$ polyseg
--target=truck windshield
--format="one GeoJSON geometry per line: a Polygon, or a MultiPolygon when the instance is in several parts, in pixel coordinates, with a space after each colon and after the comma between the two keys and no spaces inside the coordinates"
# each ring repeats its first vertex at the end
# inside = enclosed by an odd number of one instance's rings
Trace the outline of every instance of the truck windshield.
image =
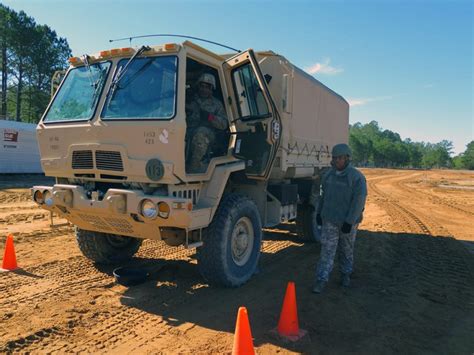
{"type": "MultiPolygon", "coordinates": [[[[162,56],[160,57],[152,57],[138,58],[131,62],[121,78],[116,84],[111,86],[101,117],[105,119],[169,119],[175,116],[176,96],[177,68],[177,56],[162,56]]],[[[128,60],[124,59],[119,62],[115,75],[117,77],[122,71],[128,60]]]]}
{"type": "Polygon", "coordinates": [[[87,120],[92,118],[105,82],[110,66],[110,62],[105,62],[81,67],[70,70],[46,115],[44,119],[45,122],[83,120],[87,120]]]}

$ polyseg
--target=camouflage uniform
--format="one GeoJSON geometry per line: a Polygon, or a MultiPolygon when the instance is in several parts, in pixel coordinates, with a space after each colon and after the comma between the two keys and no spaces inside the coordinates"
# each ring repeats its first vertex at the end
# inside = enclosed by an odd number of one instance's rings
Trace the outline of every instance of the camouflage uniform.
{"type": "Polygon", "coordinates": [[[340,225],[329,222],[324,222],[322,227],[321,244],[321,250],[320,259],[317,266],[316,279],[327,282],[333,267],[335,255],[339,243],[339,264],[341,273],[350,275],[353,270],[353,253],[358,224],[353,225],[351,231],[348,233],[342,233],[340,225]]]}
{"type": "Polygon", "coordinates": [[[349,160],[351,152],[349,147],[343,143],[333,147],[333,167],[323,175],[321,187],[321,197],[317,206],[317,216],[322,222],[321,245],[321,253],[316,272],[316,284],[312,292],[320,293],[324,284],[328,281],[329,275],[332,270],[335,256],[339,243],[339,263],[342,276],[342,285],[348,287],[353,269],[353,255],[355,239],[358,225],[362,221],[367,191],[366,180],[362,173],[353,167],[349,160]],[[346,155],[347,159],[344,167],[338,171],[334,157],[346,155]],[[340,151],[342,147],[342,155],[340,151]]]}
{"type": "Polygon", "coordinates": [[[191,112],[187,119],[187,141],[190,142],[191,155],[188,170],[192,173],[203,173],[207,168],[207,163],[204,159],[210,145],[215,142],[215,129],[224,130],[228,128],[228,123],[225,111],[221,102],[212,96],[208,98],[202,98],[196,95],[187,110],[191,112]]]}

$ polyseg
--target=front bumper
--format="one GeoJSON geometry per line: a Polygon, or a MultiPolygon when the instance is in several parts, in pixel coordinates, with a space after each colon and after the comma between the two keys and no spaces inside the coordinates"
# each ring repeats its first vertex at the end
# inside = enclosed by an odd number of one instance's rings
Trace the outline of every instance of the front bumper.
{"type": "Polygon", "coordinates": [[[161,240],[160,229],[173,227],[188,230],[203,228],[208,225],[211,215],[211,208],[194,210],[192,200],[190,199],[165,196],[159,196],[147,195],[139,191],[119,189],[109,189],[103,197],[99,198],[98,194],[93,192],[89,198],[86,192],[81,186],[60,184],[52,186],[33,186],[32,191],[33,199],[44,209],[56,213],[81,229],[148,239],[161,240]],[[157,204],[161,202],[167,203],[170,208],[169,216],[165,218],[158,216],[154,218],[145,218],[139,209],[144,198],[150,200],[157,204]],[[50,197],[47,201],[37,202],[34,195],[39,191],[44,197],[48,192],[50,197]]]}

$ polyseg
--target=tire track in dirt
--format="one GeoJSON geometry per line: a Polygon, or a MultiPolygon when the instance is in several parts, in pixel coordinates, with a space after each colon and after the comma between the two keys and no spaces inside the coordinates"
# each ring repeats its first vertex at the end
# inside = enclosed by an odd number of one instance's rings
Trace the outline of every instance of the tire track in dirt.
{"type": "MultiPolygon", "coordinates": [[[[69,224],[65,224],[59,226],[49,227],[42,230],[30,232],[20,232],[14,234],[14,238],[15,244],[17,243],[33,241],[38,242],[42,239],[49,239],[63,236],[66,238],[70,238],[74,232],[74,227],[69,224]]],[[[0,281],[3,275],[0,272],[0,281]]],[[[7,276],[4,273],[3,276],[7,276]]]]}
{"type": "MultiPolygon", "coordinates": [[[[380,197],[376,202],[381,207],[386,210],[394,222],[400,224],[400,218],[409,224],[411,233],[418,231],[422,232],[423,236],[416,235],[398,239],[400,243],[393,247],[398,250],[399,258],[404,261],[399,263],[398,272],[406,282],[410,283],[409,289],[420,289],[418,295],[434,303],[447,304],[447,297],[455,301],[449,304],[467,304],[472,297],[472,291],[469,286],[472,276],[469,272],[469,266],[466,261],[466,252],[459,242],[453,238],[447,229],[425,215],[421,216],[419,212],[400,204],[398,200],[391,197],[381,191],[374,182],[369,182],[370,190],[380,197]]],[[[472,310],[472,305],[467,307],[472,310]]]]}
{"type": "MultiPolygon", "coordinates": [[[[53,287],[42,291],[37,282],[33,283],[26,281],[15,287],[7,287],[0,302],[0,310],[6,309],[10,312],[14,311],[21,305],[28,305],[48,301],[66,299],[85,289],[110,287],[113,277],[96,269],[85,257],[81,256],[59,262],[54,262],[29,268],[30,273],[39,274],[48,279],[48,284],[54,283],[53,287]],[[22,293],[28,296],[18,297],[22,293]]],[[[98,334],[103,333],[103,337],[98,337],[93,343],[100,349],[108,345],[112,347],[118,336],[111,336],[110,332],[117,328],[122,330],[116,334],[126,334],[130,332],[129,326],[135,327],[149,318],[137,309],[119,309],[115,314],[107,314],[107,319],[98,318],[99,329],[98,334]]],[[[89,340],[80,346],[64,343],[64,334],[57,332],[55,337],[48,333],[47,338],[37,339],[30,335],[8,343],[3,349],[11,351],[37,351],[46,346],[54,351],[90,351],[91,341],[89,340]],[[56,346],[57,342],[61,345],[56,346]]],[[[144,257],[163,257],[167,260],[181,259],[192,251],[181,248],[163,246],[156,248],[155,242],[148,245],[138,255],[144,257]]],[[[155,321],[149,326],[154,329],[155,321]]],[[[56,324],[56,329],[63,328],[56,324]]],[[[70,325],[67,334],[71,333],[70,325]]]]}
{"type": "Polygon", "coordinates": [[[97,318],[95,324],[89,324],[90,333],[87,338],[81,341],[72,343],[64,343],[64,339],[51,338],[52,342],[48,344],[48,350],[71,353],[70,352],[78,353],[83,352],[88,353],[95,349],[101,350],[102,349],[113,350],[122,344],[127,343],[132,343],[138,348],[150,340],[165,333],[175,332],[172,326],[168,325],[161,316],[147,314],[136,308],[130,307],[106,313],[101,313],[97,318]]]}
{"type": "MultiPolygon", "coordinates": [[[[416,173],[406,177],[396,178],[390,179],[391,185],[396,187],[404,193],[412,197],[411,200],[404,196],[400,199],[395,196],[390,196],[380,190],[375,182],[369,182],[369,185],[374,192],[380,197],[382,197],[382,201],[387,202],[390,206],[388,208],[394,207],[402,212],[405,216],[404,220],[411,220],[415,222],[422,232],[433,236],[440,235],[448,237],[452,237],[452,233],[448,229],[437,222],[430,214],[422,213],[410,207],[406,206],[406,204],[413,204],[413,197],[416,195],[419,199],[423,200],[427,199],[425,195],[405,185],[404,182],[415,177],[420,175],[420,173],[416,173]]],[[[386,204],[379,204],[382,208],[386,209],[386,204]]],[[[468,213],[470,211],[463,211],[468,213]]]]}
{"type": "Polygon", "coordinates": [[[429,227],[416,216],[417,215],[407,208],[403,207],[399,204],[398,200],[386,194],[380,190],[375,182],[369,180],[368,183],[371,192],[375,193],[376,197],[375,202],[388,213],[392,220],[392,222],[402,228],[403,228],[407,225],[411,227],[408,231],[418,230],[419,232],[427,234],[431,234],[429,227]],[[406,223],[401,223],[402,220],[406,223]]]}
{"type": "Polygon", "coordinates": [[[37,267],[30,267],[27,271],[37,277],[32,277],[24,278],[23,282],[17,282],[17,280],[10,280],[12,285],[2,285],[4,289],[0,303],[0,311],[14,311],[24,306],[63,298],[83,289],[85,285],[90,286],[102,286],[106,283],[110,283],[110,276],[106,274],[98,272],[85,258],[79,256],[70,259],[48,263],[37,267]]]}
{"type": "Polygon", "coordinates": [[[33,213],[13,213],[6,216],[2,218],[0,216],[0,223],[2,223],[6,225],[10,225],[24,223],[32,223],[38,220],[47,220],[49,217],[49,213],[48,213],[36,211],[33,213]]]}
{"type": "Polygon", "coordinates": [[[188,257],[195,253],[195,249],[187,249],[182,246],[177,247],[175,246],[168,246],[165,242],[159,241],[145,240],[136,256],[145,258],[156,259],[175,260],[188,257]]]}
{"type": "MultiPolygon", "coordinates": [[[[474,282],[471,257],[461,244],[451,236],[450,232],[431,217],[403,204],[413,203],[413,199],[405,197],[399,200],[396,195],[389,195],[381,191],[377,186],[377,182],[369,182],[370,191],[376,195],[375,202],[388,213],[393,222],[403,228],[406,222],[408,229],[406,235],[398,234],[391,241],[391,250],[396,254],[389,258],[395,262],[387,270],[393,279],[386,289],[387,294],[397,300],[397,304],[405,304],[398,313],[395,324],[399,323],[399,331],[383,338],[387,348],[391,348],[398,353],[401,349],[392,348],[392,344],[400,344],[395,341],[399,336],[413,349],[420,349],[418,342],[405,328],[405,324],[425,324],[429,329],[431,324],[438,324],[431,330],[439,332],[439,339],[443,338],[444,333],[439,329],[450,329],[459,325],[459,314],[472,314],[474,309],[473,302],[474,294],[471,286],[474,282]],[[423,304],[422,308],[411,307],[411,304],[423,304]],[[425,303],[420,303],[421,298],[425,303]]],[[[470,322],[464,321],[473,333],[474,328],[470,322]]],[[[393,184],[400,183],[394,178],[393,184]]],[[[386,179],[383,184],[388,184],[386,179]]]]}
{"type": "Polygon", "coordinates": [[[435,205],[439,205],[448,207],[455,210],[469,215],[474,217],[474,212],[466,210],[451,202],[441,197],[432,194],[426,191],[428,190],[424,188],[423,192],[420,192],[415,188],[406,185],[412,182],[413,184],[413,178],[420,176],[422,174],[416,174],[397,180],[392,184],[397,187],[401,190],[407,192],[408,194],[415,195],[424,200],[428,200],[435,205]]]}
{"type": "Polygon", "coordinates": [[[8,341],[7,343],[0,347],[0,352],[8,354],[15,352],[21,352],[28,348],[33,347],[41,348],[44,343],[44,341],[50,338],[60,337],[65,334],[59,328],[55,326],[50,328],[44,328],[37,331],[24,337],[21,337],[14,340],[8,341]]]}
{"type": "Polygon", "coordinates": [[[35,203],[31,202],[27,202],[27,203],[18,204],[12,203],[14,204],[1,204],[0,207],[0,213],[6,212],[21,211],[29,211],[31,212],[36,211],[40,211],[44,212],[44,210],[41,210],[35,203]]]}
{"type": "MultiPolygon", "coordinates": [[[[18,304],[23,304],[34,301],[39,302],[47,299],[60,298],[64,292],[71,293],[71,292],[81,290],[83,285],[91,285],[91,287],[100,287],[103,281],[111,282],[113,277],[96,269],[90,261],[82,256],[78,256],[65,260],[52,262],[36,266],[28,267],[25,271],[38,277],[33,283],[37,291],[28,289],[28,296],[19,297],[22,288],[30,286],[32,283],[31,278],[25,277],[19,280],[17,275],[9,273],[3,274],[6,276],[0,279],[0,292],[4,292],[0,300],[0,311],[4,306],[14,307],[18,304]],[[56,284],[48,290],[42,290],[39,286],[43,283],[51,283],[52,281],[56,284]],[[44,278],[44,282],[40,281],[44,278]]],[[[163,246],[156,248],[152,245],[146,247],[138,253],[137,257],[158,258],[169,260],[176,260],[188,256],[192,251],[181,248],[163,246]]],[[[155,265],[157,260],[152,260],[155,265]]]]}
{"type": "MultiPolygon", "coordinates": [[[[0,301],[0,311],[6,309],[14,310],[31,303],[38,303],[47,300],[61,299],[64,296],[84,289],[85,285],[92,287],[103,287],[104,285],[113,281],[113,276],[97,270],[89,260],[82,256],[66,259],[67,260],[56,261],[36,266],[31,266],[23,270],[35,277],[24,277],[20,278],[14,273],[8,273],[0,274],[0,291],[2,294],[0,301]],[[48,285],[45,290],[44,285],[48,285]]],[[[174,260],[180,259],[186,257],[194,252],[183,248],[169,247],[165,245],[157,247],[156,243],[148,243],[136,256],[157,259],[174,260]]],[[[156,264],[156,260],[154,260],[148,263],[156,264]]],[[[41,236],[48,236],[46,232],[41,236]]]]}
{"type": "MultiPolygon", "coordinates": [[[[121,287],[115,287],[109,268],[95,269],[89,261],[81,256],[71,257],[67,260],[34,265],[24,271],[51,279],[50,288],[42,286],[41,279],[14,274],[0,274],[0,295],[8,291],[12,300],[31,295],[31,290],[50,293],[39,301],[28,299],[19,306],[17,317],[37,303],[45,305],[54,304],[71,306],[71,300],[78,300],[70,317],[47,318],[33,331],[27,330],[19,336],[6,330],[1,332],[4,343],[0,343],[0,352],[9,353],[124,352],[157,353],[201,352],[205,353],[229,351],[231,344],[229,330],[221,324],[216,326],[204,316],[188,316],[203,306],[216,305],[215,313],[225,317],[233,317],[221,301],[228,293],[208,287],[198,278],[192,250],[168,246],[162,242],[145,241],[132,264],[158,265],[169,262],[171,272],[159,280],[156,288],[150,283],[122,292],[121,287]],[[98,294],[106,296],[97,300],[105,303],[91,307],[88,303],[92,296],[98,294]],[[108,301],[113,292],[115,298],[122,296],[120,306],[108,301]],[[197,331],[196,327],[210,329],[197,331]],[[21,287],[16,286],[15,282],[22,283],[21,287]]],[[[450,235],[446,229],[396,196],[375,194],[376,203],[385,209],[396,225],[402,226],[409,233],[421,233],[425,235],[392,235],[384,239],[390,244],[385,244],[387,265],[389,302],[381,299],[381,304],[394,307],[386,312],[396,318],[392,330],[366,332],[362,329],[357,337],[383,337],[376,341],[383,348],[400,353],[400,347],[433,351],[435,345],[420,344],[411,332],[422,335],[426,339],[447,339],[442,330],[451,330],[453,317],[472,309],[472,291],[465,286],[472,284],[472,274],[468,272],[458,243],[451,238],[431,236],[435,234],[450,235]],[[422,300],[419,308],[409,306],[414,299],[422,300]],[[438,318],[446,320],[443,328],[438,318]],[[432,330],[436,336],[425,335],[432,330]]],[[[265,282],[265,286],[255,293],[253,288],[240,293],[243,297],[238,301],[261,300],[271,295],[290,274],[291,265],[298,265],[298,274],[315,266],[317,246],[302,243],[291,233],[268,229],[262,244],[261,269],[256,282],[265,282]]],[[[59,236],[72,237],[73,227],[67,226],[58,230],[19,234],[14,240],[42,242],[53,233],[59,236]]],[[[374,278],[374,287],[356,291],[374,300],[380,298],[380,279],[374,278]]],[[[383,180],[390,180],[401,175],[387,175],[368,180],[371,189],[383,180]]],[[[329,333],[322,333],[332,336],[338,332],[337,321],[329,333]]],[[[300,351],[298,347],[281,346],[283,351],[300,351]]],[[[350,342],[351,333],[337,336],[350,342]]],[[[303,347],[301,352],[310,352],[311,347],[303,347]]],[[[321,334],[321,328],[315,327],[312,331],[321,334]]],[[[369,301],[367,305],[369,311],[375,312],[369,301]]],[[[375,320],[382,316],[374,313],[375,320]]]]}
{"type": "MultiPolygon", "coordinates": [[[[48,351],[73,352],[88,351],[92,348],[101,349],[113,349],[125,342],[133,342],[137,348],[144,346],[161,334],[174,332],[180,335],[181,330],[169,325],[160,316],[144,314],[141,310],[130,308],[116,310],[99,316],[91,326],[93,340],[88,339],[82,343],[76,343],[70,344],[64,341],[64,336],[58,331],[57,336],[51,335],[39,341],[25,341],[26,337],[9,343],[8,350],[35,351],[47,346],[48,351]]],[[[111,276],[98,272],[83,256],[64,261],[51,263],[29,268],[29,272],[42,275],[56,282],[56,287],[33,294],[28,290],[28,297],[18,297],[22,292],[21,288],[7,289],[4,301],[0,303],[0,309],[7,304],[10,310],[18,303],[24,304],[48,300],[63,299],[87,286],[88,289],[97,287],[102,288],[111,283],[111,276]]],[[[148,259],[163,258],[167,260],[181,260],[193,254],[195,250],[187,250],[182,247],[171,247],[161,242],[151,241],[146,241],[137,256],[148,259]]],[[[275,263],[271,256],[290,246],[301,246],[289,240],[272,240],[262,242],[262,265],[268,265],[275,263]]],[[[160,296],[164,302],[172,301],[175,306],[186,301],[186,294],[177,295],[171,288],[165,295],[160,296]]],[[[180,280],[180,287],[191,288],[194,281],[190,280],[180,280]]],[[[28,281],[21,286],[28,287],[28,281]]],[[[69,334],[74,329],[68,329],[69,334]]],[[[56,325],[59,330],[62,326],[56,325]]]]}
{"type": "MultiPolygon", "coordinates": [[[[37,265],[32,265],[14,272],[0,272],[0,294],[4,297],[5,292],[15,293],[18,288],[24,285],[31,284],[32,282],[31,277],[43,278],[42,277],[41,273],[49,274],[53,275],[58,272],[64,267],[62,264],[55,266],[56,262],[37,265]]],[[[42,239],[46,238],[49,239],[55,237],[61,237],[63,236],[67,238],[72,231],[72,226],[64,226],[45,231],[29,233],[21,233],[14,236],[16,244],[24,242],[39,241],[36,239],[42,239]]]]}
{"type": "Polygon", "coordinates": [[[4,190],[0,191],[0,204],[14,203],[25,202],[30,202],[32,198],[30,192],[21,192],[13,191],[4,190]]]}
{"type": "MultiPolygon", "coordinates": [[[[157,315],[145,313],[135,308],[126,308],[125,310],[119,309],[109,313],[100,318],[96,324],[99,325],[91,334],[93,340],[87,340],[81,343],[72,345],[68,347],[52,348],[55,350],[69,352],[75,352],[90,351],[91,347],[97,349],[118,350],[122,344],[133,344],[135,349],[142,349],[155,339],[164,334],[170,334],[181,337],[195,325],[190,325],[189,328],[183,330],[181,326],[177,327],[169,324],[166,319],[166,315],[157,315]]],[[[270,243],[264,243],[262,250],[262,265],[266,266],[275,265],[275,254],[280,251],[297,244],[287,240],[283,240],[270,243]]],[[[173,287],[164,289],[160,288],[159,301],[163,304],[172,304],[174,308],[178,308],[188,300],[187,293],[185,292],[176,293],[173,287]]],[[[179,288],[185,290],[191,290],[196,281],[191,279],[179,279],[179,288]]],[[[289,258],[295,258],[295,255],[288,255],[282,258],[279,254],[278,257],[279,264],[289,258]]],[[[257,298],[260,296],[256,295],[253,297],[257,298]]],[[[166,351],[166,349],[161,349],[161,351],[166,351]]]]}

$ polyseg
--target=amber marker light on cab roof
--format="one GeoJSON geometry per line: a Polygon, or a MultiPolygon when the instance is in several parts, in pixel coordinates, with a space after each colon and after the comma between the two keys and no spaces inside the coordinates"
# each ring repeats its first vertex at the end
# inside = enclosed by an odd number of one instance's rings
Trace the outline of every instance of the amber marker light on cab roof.
{"type": "Polygon", "coordinates": [[[100,52],[100,57],[102,57],[102,58],[110,56],[110,52],[109,50],[105,50],[100,52]]]}
{"type": "Polygon", "coordinates": [[[76,57],[70,57],[68,60],[71,65],[76,65],[80,63],[80,58],[76,57]]]}
{"type": "Polygon", "coordinates": [[[165,44],[164,47],[165,50],[168,50],[173,51],[171,50],[176,50],[177,47],[176,44],[172,43],[167,43],[169,44],[165,44]]]}

